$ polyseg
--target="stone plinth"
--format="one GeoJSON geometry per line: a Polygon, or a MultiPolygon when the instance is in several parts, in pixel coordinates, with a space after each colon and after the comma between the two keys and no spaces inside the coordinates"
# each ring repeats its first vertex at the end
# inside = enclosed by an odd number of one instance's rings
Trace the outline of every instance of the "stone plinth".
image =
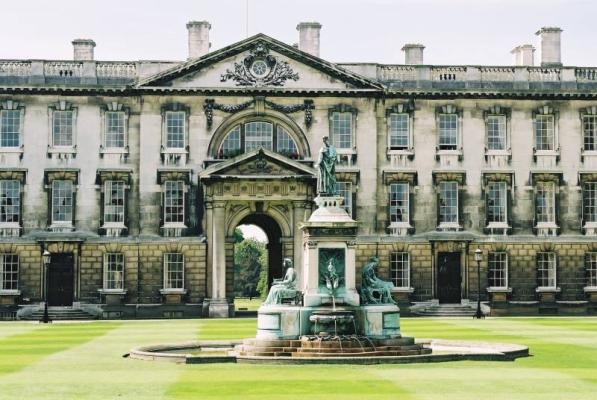
{"type": "Polygon", "coordinates": [[[400,330],[400,310],[398,306],[393,304],[384,304],[382,305],[368,305],[359,307],[357,311],[357,320],[359,324],[358,329],[361,334],[374,339],[384,339],[401,337],[400,330]]]}
{"type": "Polygon", "coordinates": [[[263,305],[258,310],[257,333],[256,337],[259,339],[295,339],[299,337],[301,329],[300,324],[300,313],[301,307],[297,306],[279,305],[263,305]]]}

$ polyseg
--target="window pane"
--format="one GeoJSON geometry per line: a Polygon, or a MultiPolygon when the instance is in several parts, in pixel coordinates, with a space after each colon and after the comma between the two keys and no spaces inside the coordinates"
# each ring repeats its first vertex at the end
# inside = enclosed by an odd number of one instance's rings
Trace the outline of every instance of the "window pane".
{"type": "Polygon", "coordinates": [[[166,122],[166,148],[172,148],[185,149],[185,119],[186,115],[185,112],[180,111],[174,112],[170,111],[165,114],[166,122]]]}
{"type": "Polygon", "coordinates": [[[56,146],[73,146],[73,111],[54,111],[53,114],[53,133],[52,131],[53,145],[56,146]]]}
{"type": "Polygon", "coordinates": [[[352,149],[352,113],[348,112],[333,112],[331,119],[331,135],[332,143],[336,148],[343,149],[352,149]]]}
{"type": "Polygon", "coordinates": [[[584,115],[583,118],[583,128],[584,146],[584,150],[591,151],[597,150],[597,115],[584,115]]]}
{"type": "Polygon", "coordinates": [[[585,182],[583,189],[584,217],[585,222],[597,222],[597,182],[585,182]]]}
{"type": "Polygon", "coordinates": [[[389,145],[391,149],[408,149],[409,145],[409,115],[405,113],[392,113],[389,117],[389,145]]]}
{"type": "Polygon", "coordinates": [[[555,186],[554,182],[537,182],[536,201],[536,214],[537,222],[544,223],[555,223],[555,186]]]}
{"type": "Polygon", "coordinates": [[[240,125],[235,127],[229,132],[225,138],[222,143],[219,151],[218,158],[228,158],[233,157],[241,153],[241,130],[240,125]]]}
{"type": "Polygon", "coordinates": [[[180,181],[165,181],[164,212],[164,219],[165,223],[184,223],[184,182],[180,181]]]}
{"type": "Polygon", "coordinates": [[[506,223],[506,209],[507,203],[506,196],[507,194],[505,182],[492,182],[488,184],[487,191],[487,218],[488,222],[495,222],[506,223]]]}
{"type": "Polygon", "coordinates": [[[549,287],[553,288],[556,287],[556,254],[552,252],[543,252],[537,254],[537,269],[538,285],[541,287],[549,287]]]}
{"type": "Polygon", "coordinates": [[[182,254],[178,253],[168,253],[164,255],[164,265],[165,271],[164,278],[164,287],[167,289],[180,289],[184,288],[184,258],[182,254]]]}
{"type": "Polygon", "coordinates": [[[458,223],[458,182],[439,182],[439,223],[458,223]]]}
{"type": "Polygon", "coordinates": [[[348,214],[352,217],[352,182],[336,182],[336,189],[338,196],[342,196],[344,200],[343,203],[342,208],[344,208],[348,214]]]}
{"type": "Polygon", "coordinates": [[[588,278],[587,286],[593,287],[597,287],[597,252],[590,252],[585,255],[585,260],[587,272],[587,280],[588,278]]]}
{"type": "Polygon", "coordinates": [[[277,152],[281,154],[285,155],[291,158],[298,158],[299,154],[298,153],[297,147],[294,141],[288,132],[282,127],[278,125],[277,130],[277,152]]]}
{"type": "Polygon", "coordinates": [[[404,222],[409,223],[409,183],[396,183],[390,185],[390,222],[404,222]]]}
{"type": "Polygon", "coordinates": [[[490,287],[499,287],[503,288],[507,287],[507,253],[503,252],[491,252],[488,256],[488,266],[489,276],[488,274],[489,281],[488,283],[490,287]]]}
{"type": "Polygon", "coordinates": [[[18,290],[19,272],[19,258],[17,254],[0,254],[0,290],[18,290]]]}
{"type": "Polygon", "coordinates": [[[390,266],[390,278],[395,287],[402,288],[406,288],[410,287],[410,272],[409,253],[405,252],[398,252],[396,253],[391,253],[390,266]]]}
{"type": "Polygon", "coordinates": [[[439,146],[440,150],[456,150],[458,145],[458,114],[439,114],[439,146]]]}
{"type": "Polygon", "coordinates": [[[19,147],[20,143],[19,136],[20,136],[21,116],[21,112],[18,110],[2,110],[0,113],[0,147],[19,147]]]}
{"type": "Polygon", "coordinates": [[[125,193],[125,185],[123,181],[106,181],[104,189],[104,222],[109,223],[124,223],[125,193]]]}
{"type": "Polygon", "coordinates": [[[488,150],[506,150],[506,117],[503,115],[489,115],[487,118],[487,146],[488,150]]]}
{"type": "Polygon", "coordinates": [[[104,255],[104,265],[105,269],[104,282],[104,289],[124,289],[124,255],[121,253],[109,253],[104,255]]]}
{"type": "Polygon", "coordinates": [[[106,126],[105,139],[105,148],[121,148],[125,147],[125,112],[115,112],[109,111],[105,113],[105,122],[106,126]]]}
{"type": "Polygon", "coordinates": [[[18,223],[20,219],[20,182],[16,180],[4,180],[0,182],[0,223],[18,223]]]}
{"type": "Polygon", "coordinates": [[[245,151],[247,152],[261,148],[272,150],[273,146],[273,126],[271,123],[263,122],[252,122],[245,124],[245,151]]]}
{"type": "Polygon", "coordinates": [[[554,120],[553,115],[537,115],[535,118],[535,146],[537,150],[555,150],[554,135],[554,120]]]}
{"type": "Polygon", "coordinates": [[[52,222],[66,222],[71,223],[72,221],[73,194],[72,181],[56,180],[52,182],[52,222]]]}

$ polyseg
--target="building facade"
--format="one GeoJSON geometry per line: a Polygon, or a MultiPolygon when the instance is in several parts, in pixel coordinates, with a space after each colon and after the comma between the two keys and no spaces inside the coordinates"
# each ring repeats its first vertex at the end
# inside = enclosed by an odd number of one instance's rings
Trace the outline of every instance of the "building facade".
{"type": "Polygon", "coordinates": [[[324,135],[329,137],[338,151],[337,178],[345,208],[359,224],[354,248],[359,266],[374,254],[380,257],[379,275],[395,283],[394,296],[406,312],[410,304],[418,302],[458,303],[477,300],[480,279],[482,300],[488,302],[493,314],[595,313],[597,306],[597,69],[563,66],[560,57],[560,28],[540,29],[540,66],[534,66],[534,48],[529,44],[514,48],[514,66],[432,66],[423,64],[423,45],[405,45],[405,65],[335,64],[319,58],[319,23],[299,23],[299,45],[291,46],[261,34],[209,53],[209,22],[189,22],[189,60],[182,62],[95,62],[92,40],[74,40],[74,61],[0,60],[0,309],[4,318],[31,314],[47,297],[49,305],[81,308],[105,318],[227,316],[233,312],[233,230],[240,224],[255,224],[267,232],[270,279],[282,276],[281,258],[291,257],[300,274],[305,244],[299,227],[311,214],[316,187],[315,164],[324,135]],[[473,254],[478,247],[483,253],[479,275],[473,254]],[[44,252],[51,254],[47,266],[41,258],[44,252]]]}

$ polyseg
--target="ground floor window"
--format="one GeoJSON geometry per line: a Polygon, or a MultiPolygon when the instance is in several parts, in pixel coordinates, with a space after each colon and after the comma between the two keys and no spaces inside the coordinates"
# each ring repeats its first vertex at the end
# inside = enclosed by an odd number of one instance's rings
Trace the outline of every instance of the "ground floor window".
{"type": "Polygon", "coordinates": [[[395,287],[400,288],[410,288],[410,260],[409,253],[405,252],[395,252],[391,253],[390,266],[390,278],[395,287]]]}
{"type": "Polygon", "coordinates": [[[537,254],[537,281],[539,287],[546,288],[556,288],[556,266],[557,260],[555,252],[542,252],[537,254]]]}
{"type": "Polygon", "coordinates": [[[108,253],[104,255],[104,281],[103,288],[109,290],[120,290],[124,289],[124,255],[121,253],[108,253]]]}
{"type": "Polygon", "coordinates": [[[183,254],[179,253],[166,253],[164,256],[164,289],[184,289],[184,258],[183,254]]]}
{"type": "Polygon", "coordinates": [[[588,278],[587,286],[593,287],[597,287],[597,252],[587,252],[585,258],[585,263],[587,274],[587,280],[588,278]]]}
{"type": "Polygon", "coordinates": [[[16,254],[0,254],[0,290],[8,291],[11,290],[18,290],[19,272],[19,256],[16,254]]]}
{"type": "Polygon", "coordinates": [[[508,258],[507,253],[503,252],[490,252],[488,256],[488,286],[498,288],[506,288],[508,285],[508,258]]]}

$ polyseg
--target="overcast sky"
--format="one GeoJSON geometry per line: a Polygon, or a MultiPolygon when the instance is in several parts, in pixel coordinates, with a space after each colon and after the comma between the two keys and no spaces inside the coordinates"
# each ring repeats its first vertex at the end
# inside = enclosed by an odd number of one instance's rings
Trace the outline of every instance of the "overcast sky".
{"type": "MultiPolygon", "coordinates": [[[[323,24],[321,35],[321,57],[333,62],[362,62],[403,63],[403,55],[400,50],[403,44],[415,42],[425,44],[425,62],[429,64],[473,64],[496,65],[512,64],[511,48],[526,43],[537,45],[536,30],[542,26],[558,26],[562,28],[562,60],[565,65],[597,66],[597,0],[313,0],[248,0],[248,35],[262,32],[291,45],[298,40],[297,23],[303,21],[317,21],[323,24]]],[[[187,58],[187,36],[185,24],[190,20],[209,20],[213,26],[210,35],[213,51],[247,37],[247,0],[3,0],[0,9],[0,59],[72,59],[72,38],[90,38],[96,41],[96,60],[137,60],[141,59],[182,60],[187,58]]]]}

